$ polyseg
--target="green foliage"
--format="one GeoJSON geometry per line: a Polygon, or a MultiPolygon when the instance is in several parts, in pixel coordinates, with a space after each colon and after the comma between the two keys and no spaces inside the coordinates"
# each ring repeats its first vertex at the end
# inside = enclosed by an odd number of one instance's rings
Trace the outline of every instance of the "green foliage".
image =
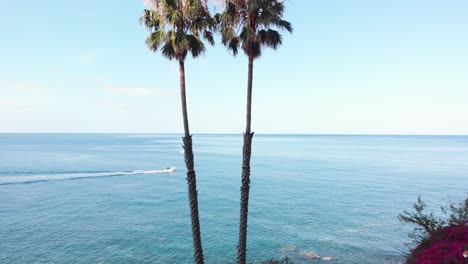
{"type": "Polygon", "coordinates": [[[251,56],[255,58],[261,57],[261,49],[266,46],[274,49],[278,48],[282,43],[282,37],[278,30],[286,30],[291,33],[293,29],[289,21],[283,20],[284,6],[283,1],[275,0],[253,0],[249,1],[239,0],[227,0],[225,9],[222,13],[215,16],[220,25],[220,30],[222,38],[222,43],[236,56],[240,47],[247,56],[251,56]]]}
{"type": "Polygon", "coordinates": [[[447,207],[441,207],[442,212],[447,216],[447,220],[442,219],[435,217],[433,211],[426,213],[425,209],[427,206],[422,200],[419,195],[417,202],[413,204],[414,212],[410,212],[405,209],[398,217],[401,222],[416,224],[416,226],[412,233],[409,235],[416,244],[419,244],[425,241],[431,233],[435,232],[441,228],[448,225],[468,225],[468,198],[466,198],[464,202],[451,204],[447,207]]]}
{"type": "Polygon", "coordinates": [[[451,204],[445,207],[441,207],[442,212],[446,217],[446,219],[442,219],[435,216],[433,212],[426,212],[425,210],[427,207],[419,196],[417,201],[413,206],[414,212],[410,212],[405,210],[398,217],[400,221],[407,223],[415,224],[416,226],[412,233],[408,236],[413,240],[415,246],[407,256],[407,263],[418,263],[417,259],[430,258],[448,258],[459,257],[461,248],[468,247],[466,236],[468,235],[465,230],[468,226],[468,198],[465,199],[464,202],[451,204]],[[460,241],[465,241],[465,245],[460,241]]]}
{"type": "Polygon", "coordinates": [[[409,236],[417,244],[428,238],[430,233],[437,230],[445,225],[445,221],[442,220],[435,217],[434,216],[433,212],[426,214],[425,210],[427,206],[422,200],[419,195],[417,202],[413,204],[415,212],[411,212],[404,210],[398,217],[400,221],[407,223],[411,223],[417,225],[414,230],[409,236]]]}
{"type": "Polygon", "coordinates": [[[457,204],[455,203],[450,204],[448,207],[443,207],[441,208],[445,215],[449,217],[448,221],[449,225],[459,225],[468,226],[468,198],[466,198],[465,201],[457,204]]]}
{"type": "Polygon", "coordinates": [[[212,32],[216,27],[216,22],[209,12],[205,1],[195,0],[151,0],[151,8],[144,10],[143,14],[140,18],[140,23],[148,29],[149,35],[146,40],[146,44],[151,51],[156,52],[160,50],[162,55],[170,59],[184,60],[189,52],[194,58],[202,54],[206,51],[202,38],[206,40],[209,44],[213,45],[214,41],[212,32]]]}

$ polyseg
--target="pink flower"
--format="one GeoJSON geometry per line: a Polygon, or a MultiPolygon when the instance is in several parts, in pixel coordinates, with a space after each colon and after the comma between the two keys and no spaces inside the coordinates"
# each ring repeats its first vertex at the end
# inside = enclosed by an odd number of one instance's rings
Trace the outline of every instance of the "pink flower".
{"type": "Polygon", "coordinates": [[[436,231],[430,234],[429,240],[412,250],[412,253],[415,258],[417,264],[453,263],[463,263],[464,259],[468,257],[468,226],[447,226],[436,231]]]}

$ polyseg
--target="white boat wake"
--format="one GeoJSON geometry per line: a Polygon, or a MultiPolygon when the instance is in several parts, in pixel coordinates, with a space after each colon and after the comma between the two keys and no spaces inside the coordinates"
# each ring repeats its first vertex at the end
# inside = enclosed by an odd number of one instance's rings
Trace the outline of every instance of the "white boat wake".
{"type": "Polygon", "coordinates": [[[176,171],[176,167],[169,167],[164,169],[158,170],[142,170],[128,171],[106,172],[88,172],[82,173],[78,172],[68,173],[39,174],[26,175],[18,176],[8,176],[0,177],[0,185],[27,183],[41,182],[48,181],[67,180],[74,179],[91,178],[100,177],[123,176],[128,175],[151,174],[172,173],[176,171]]]}

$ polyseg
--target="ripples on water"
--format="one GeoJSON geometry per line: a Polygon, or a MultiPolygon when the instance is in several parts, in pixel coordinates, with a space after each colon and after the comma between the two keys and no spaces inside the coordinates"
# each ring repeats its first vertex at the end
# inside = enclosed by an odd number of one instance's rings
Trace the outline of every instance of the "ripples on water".
{"type": "MultiPolygon", "coordinates": [[[[66,134],[0,134],[0,185],[0,242],[0,263],[190,263],[192,256],[191,237],[184,167],[180,135],[66,134]],[[178,170],[174,174],[137,173],[175,166],[178,170]],[[45,177],[47,181],[36,182],[31,180],[45,177]]],[[[287,136],[255,135],[253,149],[248,255],[251,261],[289,255],[298,263],[397,263],[402,261],[410,227],[399,223],[396,217],[403,209],[408,209],[420,193],[431,208],[465,198],[468,190],[468,137],[411,136],[287,136]],[[313,253],[331,260],[311,258],[313,253]]],[[[194,144],[199,190],[200,213],[206,263],[234,263],[237,239],[242,135],[194,135],[194,144]]]]}

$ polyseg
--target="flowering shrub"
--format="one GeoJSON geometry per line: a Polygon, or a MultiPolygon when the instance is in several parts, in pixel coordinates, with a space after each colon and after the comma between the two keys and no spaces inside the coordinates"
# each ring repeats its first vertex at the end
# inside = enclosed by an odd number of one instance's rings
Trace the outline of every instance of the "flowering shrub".
{"type": "Polygon", "coordinates": [[[464,257],[463,252],[468,251],[468,197],[465,202],[457,205],[453,204],[446,208],[441,209],[448,217],[448,221],[434,217],[432,212],[428,214],[424,213],[426,206],[419,197],[417,204],[412,205],[416,212],[412,213],[405,211],[399,215],[399,219],[404,222],[416,224],[417,226],[410,236],[417,246],[411,250],[407,257],[407,264],[459,264],[468,263],[468,258],[464,257]]]}
{"type": "Polygon", "coordinates": [[[431,234],[429,239],[423,244],[421,244],[412,250],[411,253],[414,257],[415,263],[421,264],[444,263],[464,263],[465,258],[463,256],[464,250],[468,249],[468,226],[447,226],[431,234]]]}

